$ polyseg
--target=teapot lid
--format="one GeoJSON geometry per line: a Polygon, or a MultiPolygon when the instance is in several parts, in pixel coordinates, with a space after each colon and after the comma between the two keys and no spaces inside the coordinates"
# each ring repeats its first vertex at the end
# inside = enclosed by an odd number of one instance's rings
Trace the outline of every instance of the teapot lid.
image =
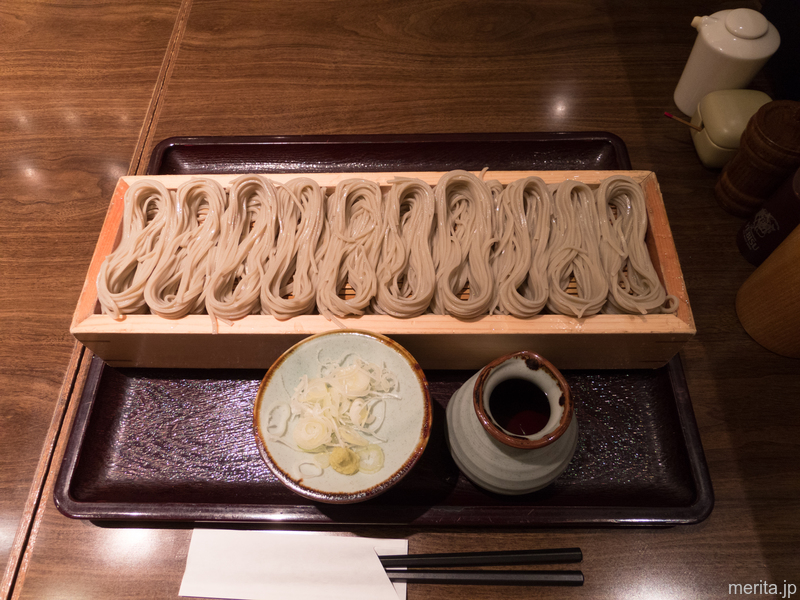
{"type": "Polygon", "coordinates": [[[769,23],[765,17],[759,12],[749,9],[732,9],[724,20],[725,28],[733,35],[740,38],[749,39],[755,39],[764,36],[768,31],[769,27],[769,23]]]}

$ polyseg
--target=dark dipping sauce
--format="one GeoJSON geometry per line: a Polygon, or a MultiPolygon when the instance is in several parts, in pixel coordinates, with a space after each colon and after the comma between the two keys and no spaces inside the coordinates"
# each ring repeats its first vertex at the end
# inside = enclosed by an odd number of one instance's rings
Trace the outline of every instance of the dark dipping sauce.
{"type": "Polygon", "coordinates": [[[512,434],[522,436],[532,435],[544,429],[551,416],[550,406],[547,396],[537,385],[527,379],[512,378],[501,382],[494,388],[489,398],[488,407],[494,422],[503,429],[512,434]]]}

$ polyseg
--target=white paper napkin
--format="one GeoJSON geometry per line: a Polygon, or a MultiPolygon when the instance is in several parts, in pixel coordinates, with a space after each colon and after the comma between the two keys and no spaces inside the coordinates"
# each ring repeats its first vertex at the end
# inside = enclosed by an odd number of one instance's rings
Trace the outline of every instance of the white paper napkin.
{"type": "Polygon", "coordinates": [[[300,600],[406,600],[406,584],[391,585],[377,554],[408,554],[408,541],[403,539],[381,539],[338,536],[322,533],[194,529],[191,540],[186,567],[179,594],[185,596],[247,600],[285,599],[300,600]]]}

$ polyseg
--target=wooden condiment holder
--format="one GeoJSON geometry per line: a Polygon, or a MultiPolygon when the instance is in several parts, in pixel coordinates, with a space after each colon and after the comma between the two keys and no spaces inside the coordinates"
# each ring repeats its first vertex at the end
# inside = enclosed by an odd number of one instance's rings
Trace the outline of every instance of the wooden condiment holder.
{"type": "MultiPolygon", "coordinates": [[[[649,223],[646,241],[655,267],[668,293],[678,297],[679,307],[675,314],[630,315],[600,314],[580,319],[561,315],[541,314],[527,320],[503,315],[488,315],[473,321],[461,321],[451,316],[428,314],[406,320],[383,315],[339,318],[346,327],[386,334],[409,350],[424,369],[477,369],[497,357],[519,350],[530,350],[544,355],[561,369],[590,368],[602,369],[653,368],[665,365],[695,333],[695,324],[656,175],[648,171],[489,171],[484,177],[506,184],[529,175],[537,175],[550,184],[572,179],[596,187],[605,178],[622,172],[640,183],[645,194],[649,223]]],[[[220,321],[218,333],[213,333],[211,319],[206,315],[190,315],[174,321],[150,314],[130,315],[119,321],[100,313],[95,282],[101,263],[117,244],[122,220],[125,190],[133,181],[144,178],[160,180],[168,189],[175,189],[192,176],[177,176],[122,177],[117,185],[70,329],[76,338],[112,366],[215,368],[266,368],[286,349],[311,334],[338,329],[338,325],[319,315],[303,315],[282,322],[269,315],[252,315],[228,325],[220,321]]],[[[352,177],[370,178],[383,186],[397,176],[418,177],[434,185],[443,174],[438,172],[406,173],[331,173],[305,174],[330,190],[341,180],[352,177]]],[[[299,175],[293,174],[269,174],[271,180],[283,183],[299,175]]],[[[212,175],[224,186],[239,175],[212,175]]]]}

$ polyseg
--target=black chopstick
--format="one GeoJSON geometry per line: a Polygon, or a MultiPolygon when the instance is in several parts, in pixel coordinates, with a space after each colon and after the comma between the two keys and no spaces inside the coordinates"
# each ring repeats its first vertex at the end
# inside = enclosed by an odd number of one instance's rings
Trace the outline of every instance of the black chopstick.
{"type": "Polygon", "coordinates": [[[539,549],[535,550],[480,552],[406,555],[392,555],[380,556],[380,560],[385,569],[398,568],[427,567],[456,567],[479,566],[520,565],[575,563],[582,561],[582,553],[580,548],[563,548],[559,549],[539,549]]]}
{"type": "Polygon", "coordinates": [[[554,571],[536,570],[527,571],[517,570],[487,570],[465,571],[415,569],[406,571],[400,570],[388,570],[387,575],[392,582],[418,583],[429,584],[448,584],[513,585],[570,586],[581,586],[585,582],[581,571],[558,570],[554,571]]]}

